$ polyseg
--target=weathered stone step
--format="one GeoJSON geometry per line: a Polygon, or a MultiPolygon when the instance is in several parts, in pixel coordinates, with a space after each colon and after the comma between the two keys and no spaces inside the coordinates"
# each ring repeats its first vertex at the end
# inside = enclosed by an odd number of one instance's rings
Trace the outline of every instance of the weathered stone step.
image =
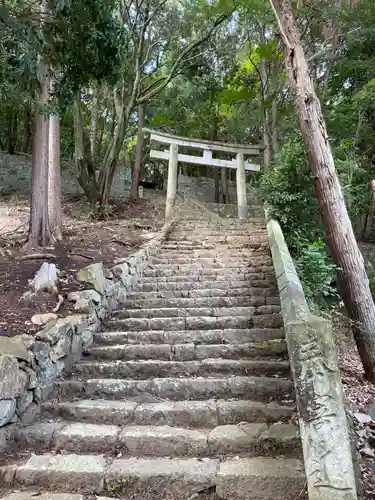
{"type": "Polygon", "coordinates": [[[161,246],[161,252],[169,251],[180,252],[182,257],[184,253],[192,253],[196,251],[214,251],[217,253],[226,252],[234,250],[240,252],[244,251],[242,250],[256,249],[260,247],[268,248],[267,244],[260,242],[249,242],[243,243],[245,242],[233,243],[221,243],[219,242],[215,244],[214,242],[210,243],[198,243],[192,242],[192,245],[181,243],[176,242],[166,243],[161,246]]]}
{"type": "Polygon", "coordinates": [[[182,298],[195,299],[215,297],[216,298],[228,298],[245,297],[249,301],[249,305],[280,305],[280,301],[278,295],[270,296],[260,296],[254,295],[250,296],[250,292],[256,293],[254,288],[241,287],[239,288],[232,288],[227,290],[223,288],[216,289],[216,288],[199,289],[177,290],[147,291],[135,291],[128,295],[128,300],[131,301],[155,299],[177,299],[182,298]]]}
{"type": "Polygon", "coordinates": [[[197,245],[215,242],[221,245],[224,245],[233,243],[242,242],[245,247],[248,243],[253,244],[257,243],[260,246],[269,246],[266,230],[260,229],[259,230],[249,231],[245,230],[240,232],[236,230],[230,231],[224,230],[220,231],[188,231],[172,232],[164,244],[199,244],[197,245]]]}
{"type": "Polygon", "coordinates": [[[102,399],[75,400],[55,403],[47,402],[42,405],[42,416],[46,418],[57,418],[94,423],[121,425],[161,425],[178,426],[190,428],[213,428],[220,425],[234,425],[242,422],[273,423],[281,421],[287,422],[293,415],[294,408],[290,406],[283,406],[273,402],[269,403],[247,400],[238,400],[226,401],[222,400],[184,401],[145,403],[141,404],[129,400],[117,401],[102,399]]]}
{"type": "MultiPolygon", "coordinates": [[[[136,500],[144,499],[146,492],[151,498],[155,495],[170,495],[177,500],[185,499],[200,492],[207,491],[216,487],[216,493],[219,499],[250,500],[294,500],[304,489],[306,480],[302,461],[295,458],[276,458],[266,457],[236,458],[220,461],[216,459],[139,458],[121,459],[112,459],[97,455],[54,454],[47,453],[43,455],[34,455],[17,466],[8,466],[1,468],[8,486],[36,487],[62,491],[86,493],[90,495],[109,492],[113,496],[120,497],[126,495],[136,500]]],[[[76,500],[80,498],[66,496],[57,500],[76,500]]],[[[24,498],[14,498],[10,500],[24,500],[24,498]]]]}
{"type": "Polygon", "coordinates": [[[222,245],[228,245],[228,247],[247,248],[252,248],[261,246],[266,247],[270,246],[266,235],[263,232],[258,234],[244,235],[233,236],[220,234],[221,233],[211,235],[201,234],[194,234],[181,236],[172,234],[170,235],[166,244],[175,244],[181,246],[188,246],[193,245],[197,246],[216,243],[222,245]]]}
{"type": "Polygon", "coordinates": [[[145,380],[119,379],[95,378],[84,381],[72,380],[63,380],[58,383],[58,388],[61,395],[78,396],[117,399],[132,399],[141,403],[160,401],[160,398],[174,401],[211,399],[209,398],[221,399],[229,397],[266,402],[274,401],[290,404],[294,399],[293,383],[287,379],[264,377],[234,377],[188,378],[157,378],[145,380]]]}
{"type": "Polygon", "coordinates": [[[234,359],[251,357],[276,356],[284,355],[287,353],[285,341],[281,339],[273,340],[227,344],[222,343],[216,344],[197,344],[191,343],[173,344],[163,343],[121,344],[105,346],[95,346],[90,348],[88,354],[91,358],[127,360],[154,359],[172,361],[182,361],[201,360],[207,358],[215,358],[234,359]]]}
{"type": "Polygon", "coordinates": [[[279,302],[278,297],[266,304],[266,298],[261,296],[257,297],[245,296],[217,296],[197,297],[193,298],[185,297],[169,297],[159,298],[155,292],[149,292],[148,297],[146,292],[138,294],[140,295],[133,294],[121,304],[123,308],[134,309],[147,309],[173,307],[181,308],[208,307],[216,308],[219,307],[242,307],[253,306],[274,305],[278,306],[279,302]]]}
{"type": "Polygon", "coordinates": [[[205,266],[210,265],[214,265],[217,263],[225,265],[230,268],[249,264],[253,258],[258,258],[260,257],[265,258],[269,257],[269,251],[261,250],[255,250],[246,255],[241,255],[233,256],[229,253],[221,255],[213,254],[210,256],[194,256],[188,255],[182,256],[177,253],[164,253],[152,258],[151,264],[184,264],[205,266]]]}
{"type": "Polygon", "coordinates": [[[186,307],[180,308],[174,307],[170,307],[146,309],[123,309],[115,311],[114,310],[113,317],[118,318],[154,318],[175,317],[208,316],[220,317],[221,316],[246,316],[276,314],[280,312],[280,306],[272,305],[261,305],[262,306],[216,307],[198,307],[192,308],[186,307]]]}
{"type": "Polygon", "coordinates": [[[219,499],[232,500],[297,500],[297,498],[304,498],[306,481],[303,462],[294,458],[271,458],[267,457],[247,458],[240,458],[236,457],[220,464],[216,480],[216,493],[219,499]]]}
{"type": "Polygon", "coordinates": [[[100,377],[117,378],[125,378],[140,379],[156,377],[175,377],[198,376],[223,376],[227,375],[242,376],[253,375],[287,377],[289,376],[289,361],[259,360],[242,360],[213,358],[215,359],[210,359],[187,361],[144,360],[134,361],[123,361],[119,360],[113,361],[89,361],[81,362],[75,367],[75,372],[86,378],[100,377]]]}
{"type": "Polygon", "coordinates": [[[152,344],[182,344],[186,343],[201,344],[240,344],[248,342],[262,342],[277,339],[284,339],[285,335],[283,328],[268,329],[266,328],[252,329],[229,329],[207,330],[192,330],[170,331],[157,330],[151,331],[130,331],[124,332],[118,331],[96,332],[94,335],[95,343],[108,345],[119,344],[130,344],[130,345],[143,343],[152,344]]]}
{"type": "Polygon", "coordinates": [[[223,344],[197,344],[192,343],[174,344],[157,344],[153,343],[100,346],[91,347],[88,353],[89,358],[126,360],[130,361],[141,360],[188,361],[199,360],[203,360],[207,358],[217,358],[232,359],[271,356],[274,357],[287,355],[286,342],[278,339],[251,343],[223,344]]]}
{"type": "Polygon", "coordinates": [[[275,287],[253,287],[249,285],[248,281],[240,280],[219,280],[218,277],[211,280],[203,280],[205,281],[193,280],[187,276],[182,280],[178,282],[174,276],[174,279],[165,280],[154,278],[148,278],[148,280],[143,280],[140,284],[136,286],[134,292],[170,291],[179,290],[187,291],[192,289],[196,291],[201,289],[208,290],[206,289],[226,290],[227,293],[232,293],[234,289],[245,289],[249,291],[249,295],[270,297],[278,295],[275,287]]]}
{"type": "MultiPolygon", "coordinates": [[[[183,279],[192,278],[199,281],[210,279],[231,280],[231,279],[244,281],[248,279],[250,283],[253,280],[258,280],[257,276],[264,273],[253,267],[234,268],[230,269],[222,268],[199,268],[193,267],[189,269],[177,267],[176,268],[165,266],[165,267],[156,269],[154,268],[145,270],[144,275],[145,281],[150,281],[146,278],[157,278],[162,277],[167,279],[179,277],[176,281],[183,279]],[[210,278],[205,277],[210,275],[210,278]]],[[[274,282],[274,276],[272,276],[273,280],[274,282]]]]}
{"type": "Polygon", "coordinates": [[[135,309],[147,309],[173,307],[181,308],[206,307],[240,307],[265,305],[265,297],[257,297],[255,298],[247,296],[243,297],[214,297],[192,298],[155,298],[155,294],[152,298],[144,299],[140,298],[134,299],[128,299],[122,303],[122,308],[135,309]]]}
{"type": "Polygon", "coordinates": [[[267,254],[261,255],[257,254],[254,256],[240,259],[238,258],[234,259],[229,256],[221,258],[207,258],[179,257],[155,257],[150,265],[150,269],[184,269],[188,270],[193,269],[209,269],[222,270],[223,268],[228,269],[241,269],[237,272],[246,272],[248,267],[253,267],[254,263],[256,259],[269,260],[269,255],[267,254]]]}
{"type": "MultiPolygon", "coordinates": [[[[33,455],[18,466],[7,466],[6,481],[14,486],[34,486],[67,492],[78,492],[90,494],[95,494],[109,492],[111,496],[136,492],[152,494],[158,494],[167,492],[182,495],[181,499],[194,493],[214,486],[219,465],[219,460],[179,459],[160,458],[156,459],[115,459],[107,458],[101,455],[85,455],[47,453],[43,455],[33,455]]],[[[145,496],[140,495],[139,500],[145,496]]]]}
{"type": "Polygon", "coordinates": [[[107,328],[112,330],[116,329],[136,331],[156,330],[173,331],[179,330],[224,329],[235,329],[242,328],[246,329],[255,328],[281,328],[283,325],[281,315],[277,314],[254,315],[248,314],[249,315],[239,316],[234,315],[228,316],[198,316],[143,318],[114,319],[107,322],[107,328]]]}
{"type": "Polygon", "coordinates": [[[246,260],[250,259],[254,256],[258,256],[269,255],[269,249],[266,253],[263,249],[247,249],[243,250],[239,249],[230,249],[217,246],[216,249],[209,250],[191,249],[181,252],[174,250],[164,250],[158,254],[155,258],[168,258],[195,259],[209,259],[214,260],[218,258],[224,259],[231,258],[234,260],[246,260]]]}
{"type": "Polygon", "coordinates": [[[138,287],[145,286],[161,283],[159,284],[168,283],[184,283],[191,287],[195,287],[202,283],[205,288],[213,287],[217,283],[224,283],[228,286],[232,286],[236,288],[240,288],[244,286],[264,288],[270,287],[276,292],[276,285],[274,280],[261,280],[250,278],[253,273],[239,274],[226,274],[222,273],[210,274],[202,274],[196,273],[180,275],[169,275],[167,276],[158,276],[144,277],[138,287]]]}
{"type": "Polygon", "coordinates": [[[123,457],[129,456],[136,457],[213,457],[237,454],[244,456],[273,455],[280,453],[291,456],[300,455],[300,442],[297,425],[278,423],[270,425],[266,423],[248,423],[242,422],[236,425],[224,425],[213,428],[190,429],[185,427],[162,425],[157,426],[141,425],[134,425],[122,426],[76,422],[68,423],[60,422],[56,423],[54,431],[50,434],[45,432],[44,422],[32,425],[18,434],[18,443],[22,446],[34,447],[41,444],[44,449],[53,449],[57,451],[88,453],[110,453],[113,457],[121,453],[123,457]],[[34,432],[37,438],[34,444],[30,437],[34,432]],[[23,442],[22,434],[27,438],[23,442]]]}

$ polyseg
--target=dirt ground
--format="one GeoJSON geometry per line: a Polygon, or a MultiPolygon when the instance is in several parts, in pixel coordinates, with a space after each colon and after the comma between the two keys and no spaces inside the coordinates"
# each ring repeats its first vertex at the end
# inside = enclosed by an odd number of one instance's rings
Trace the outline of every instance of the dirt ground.
{"type": "MultiPolygon", "coordinates": [[[[107,220],[98,221],[93,218],[88,204],[81,198],[67,197],[63,199],[63,214],[64,240],[54,248],[44,249],[42,253],[52,254],[47,258],[27,258],[35,252],[23,249],[27,235],[29,212],[28,200],[24,197],[0,197],[0,335],[12,336],[22,333],[33,333],[41,328],[32,324],[30,320],[34,314],[51,312],[56,305],[56,299],[43,296],[39,300],[26,304],[19,300],[29,288],[28,283],[35,275],[43,262],[54,262],[61,273],[62,295],[78,288],[75,278],[76,271],[88,264],[101,261],[110,266],[114,263],[116,258],[125,257],[140,247],[142,243],[153,237],[163,224],[164,208],[164,199],[162,193],[145,190],[145,197],[137,203],[126,201],[112,200],[112,211],[107,220]]],[[[67,302],[65,301],[58,313],[62,314],[66,313],[67,302]]]]}
{"type": "Polygon", "coordinates": [[[371,422],[370,418],[365,422],[370,413],[374,416],[375,408],[375,385],[370,383],[365,380],[363,369],[353,337],[349,322],[342,313],[338,311],[332,315],[332,319],[335,335],[341,374],[341,379],[345,398],[353,421],[357,450],[360,456],[359,465],[361,472],[363,484],[363,494],[362,498],[365,500],[375,500],[375,417],[371,422]]]}

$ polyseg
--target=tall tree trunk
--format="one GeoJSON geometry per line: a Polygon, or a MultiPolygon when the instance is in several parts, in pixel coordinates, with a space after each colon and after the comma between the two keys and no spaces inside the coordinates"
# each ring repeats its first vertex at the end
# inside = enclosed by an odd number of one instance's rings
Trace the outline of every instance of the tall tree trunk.
{"type": "Polygon", "coordinates": [[[229,204],[230,202],[229,194],[228,181],[228,169],[226,168],[221,168],[221,185],[222,189],[223,203],[225,204],[229,204]]]}
{"type": "Polygon", "coordinates": [[[23,134],[21,149],[21,152],[25,153],[29,153],[30,147],[32,136],[32,117],[31,112],[29,108],[26,109],[24,117],[23,134]]]}
{"type": "Polygon", "coordinates": [[[92,206],[94,211],[96,210],[96,205],[99,199],[99,190],[97,180],[96,181],[95,169],[91,161],[91,154],[89,158],[85,150],[84,131],[80,97],[78,94],[74,106],[74,125],[75,147],[75,151],[74,155],[78,182],[92,206]]]}
{"type": "Polygon", "coordinates": [[[49,129],[48,152],[48,207],[49,229],[50,235],[54,242],[62,240],[62,228],[61,205],[61,187],[60,164],[60,119],[58,115],[51,115],[49,118],[49,129]]]}
{"type": "Polygon", "coordinates": [[[267,102],[268,94],[268,89],[269,85],[268,80],[268,75],[266,63],[264,60],[261,65],[261,74],[262,96],[261,106],[262,108],[263,130],[263,142],[265,147],[264,152],[264,165],[265,169],[269,168],[271,160],[271,140],[269,124],[269,111],[267,102]]]}
{"type": "Polygon", "coordinates": [[[275,61],[272,66],[272,103],[271,112],[272,116],[271,125],[272,152],[274,156],[279,150],[278,135],[278,115],[277,96],[278,84],[277,86],[278,63],[275,61]]]}
{"type": "Polygon", "coordinates": [[[114,135],[108,147],[108,151],[106,154],[106,158],[100,173],[99,182],[100,201],[99,212],[98,212],[100,216],[104,216],[109,202],[111,188],[119,157],[123,143],[128,122],[128,115],[125,109],[122,109],[118,117],[118,120],[115,128],[114,135]]]}
{"type": "Polygon", "coordinates": [[[35,114],[34,123],[32,162],[32,175],[31,198],[30,223],[28,241],[28,246],[35,247],[40,245],[45,246],[50,244],[50,236],[48,218],[48,151],[49,129],[49,119],[43,114],[44,108],[48,102],[49,90],[49,80],[46,75],[43,82],[41,94],[35,114]]]}
{"type": "Polygon", "coordinates": [[[98,129],[99,102],[99,88],[96,83],[93,88],[93,94],[91,114],[90,139],[90,145],[91,163],[95,166],[97,159],[97,153],[98,143],[97,139],[98,129]]]}
{"type": "Polygon", "coordinates": [[[13,106],[12,108],[8,108],[7,116],[8,130],[7,145],[7,149],[8,153],[12,155],[14,154],[16,150],[17,138],[17,113],[15,112],[13,106]]]}
{"type": "Polygon", "coordinates": [[[132,183],[131,187],[130,198],[134,200],[138,199],[138,187],[140,178],[140,174],[142,165],[143,153],[143,149],[144,135],[143,130],[145,118],[145,112],[144,105],[140,104],[138,108],[139,110],[138,127],[136,149],[136,153],[134,166],[132,176],[132,183]]]}
{"type": "Polygon", "coordinates": [[[315,182],[316,195],[325,231],[326,241],[333,259],[338,267],[339,288],[348,313],[353,321],[353,332],[367,379],[375,383],[375,308],[363,259],[358,247],[350,219],[346,208],[342,191],[335,168],[325,123],[320,104],[313,85],[297,26],[288,0],[270,0],[276,15],[280,30],[285,45],[286,63],[288,79],[295,93],[295,101],[301,132],[306,146],[310,166],[315,182]]]}
{"type": "Polygon", "coordinates": [[[214,199],[215,203],[220,203],[220,172],[219,167],[214,168],[214,173],[213,171],[214,177],[215,191],[214,195],[214,199]]]}

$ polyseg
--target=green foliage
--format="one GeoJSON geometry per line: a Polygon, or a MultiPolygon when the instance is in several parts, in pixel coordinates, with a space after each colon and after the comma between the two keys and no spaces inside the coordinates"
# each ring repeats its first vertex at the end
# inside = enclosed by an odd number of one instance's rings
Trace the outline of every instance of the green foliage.
{"type": "Polygon", "coordinates": [[[313,182],[308,165],[302,139],[298,136],[285,142],[280,152],[276,157],[273,166],[262,177],[260,188],[262,196],[270,206],[274,217],[279,220],[289,244],[293,242],[293,235],[297,232],[303,234],[310,242],[322,236],[322,232],[314,190],[313,182]]]}
{"type": "Polygon", "coordinates": [[[336,290],[333,285],[337,270],[336,266],[332,262],[328,254],[324,241],[320,239],[316,241],[312,242],[302,239],[293,241],[297,245],[296,254],[296,268],[302,283],[306,297],[309,302],[323,307],[327,305],[327,299],[337,299],[338,295],[336,290]]]}
{"type": "Polygon", "coordinates": [[[120,22],[114,14],[116,0],[76,0],[63,3],[61,10],[56,10],[56,21],[47,33],[45,50],[47,59],[59,69],[57,86],[59,94],[65,97],[73,95],[77,90],[88,84],[93,80],[100,81],[115,81],[120,69],[122,61],[124,44],[124,33],[121,27],[120,22]],[[84,50],[77,50],[77,47],[84,47],[84,50]]]}
{"type": "MultiPolygon", "coordinates": [[[[289,248],[296,261],[296,265],[307,296],[311,301],[318,302],[327,298],[333,298],[337,295],[332,285],[336,270],[328,254],[324,239],[324,235],[314,191],[314,184],[310,172],[302,139],[298,136],[285,142],[280,152],[275,158],[272,168],[263,175],[260,185],[261,194],[271,208],[272,215],[280,221],[289,248]]],[[[335,163],[340,179],[346,203],[354,225],[368,203],[369,191],[367,187],[370,178],[368,173],[359,166],[354,155],[342,148],[335,148],[335,163]]]]}

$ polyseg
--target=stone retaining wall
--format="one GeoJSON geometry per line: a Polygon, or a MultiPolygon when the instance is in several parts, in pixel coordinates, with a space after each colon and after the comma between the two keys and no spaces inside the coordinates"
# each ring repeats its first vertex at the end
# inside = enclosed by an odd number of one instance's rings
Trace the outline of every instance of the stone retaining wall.
{"type": "Polygon", "coordinates": [[[353,500],[357,498],[356,485],[348,426],[331,323],[319,317],[312,315],[307,304],[301,284],[278,222],[269,218],[267,225],[269,241],[278,285],[289,356],[296,392],[300,428],[308,490],[309,500],[353,500]]]}
{"type": "MultiPolygon", "coordinates": [[[[0,194],[29,194],[31,187],[31,155],[9,155],[0,151],[0,194]]],[[[123,197],[129,192],[131,181],[131,169],[124,166],[119,166],[116,171],[111,190],[111,196],[116,197],[123,197]]],[[[66,162],[62,165],[61,172],[61,182],[62,192],[64,195],[71,194],[80,194],[82,191],[76,179],[76,172],[74,166],[66,162]]]]}
{"type": "Polygon", "coordinates": [[[120,260],[112,269],[106,269],[102,263],[96,263],[86,266],[77,273],[77,278],[84,286],[84,290],[71,293],[68,298],[73,302],[77,314],[51,321],[34,336],[24,334],[14,337],[0,337],[0,452],[4,451],[12,441],[20,424],[31,422],[38,412],[38,405],[47,399],[54,388],[55,381],[64,370],[68,370],[80,358],[82,353],[91,346],[94,332],[100,327],[101,321],[123,302],[142,274],[150,257],[156,253],[169,232],[172,222],[166,224],[158,235],[126,259],[120,260]]]}
{"type": "MultiPolygon", "coordinates": [[[[187,176],[180,174],[178,177],[177,188],[180,192],[195,198],[202,202],[215,203],[215,182],[213,178],[205,177],[199,177],[187,176]]],[[[236,184],[232,181],[228,181],[229,196],[232,203],[236,203],[237,198],[236,189],[236,184]]]]}

